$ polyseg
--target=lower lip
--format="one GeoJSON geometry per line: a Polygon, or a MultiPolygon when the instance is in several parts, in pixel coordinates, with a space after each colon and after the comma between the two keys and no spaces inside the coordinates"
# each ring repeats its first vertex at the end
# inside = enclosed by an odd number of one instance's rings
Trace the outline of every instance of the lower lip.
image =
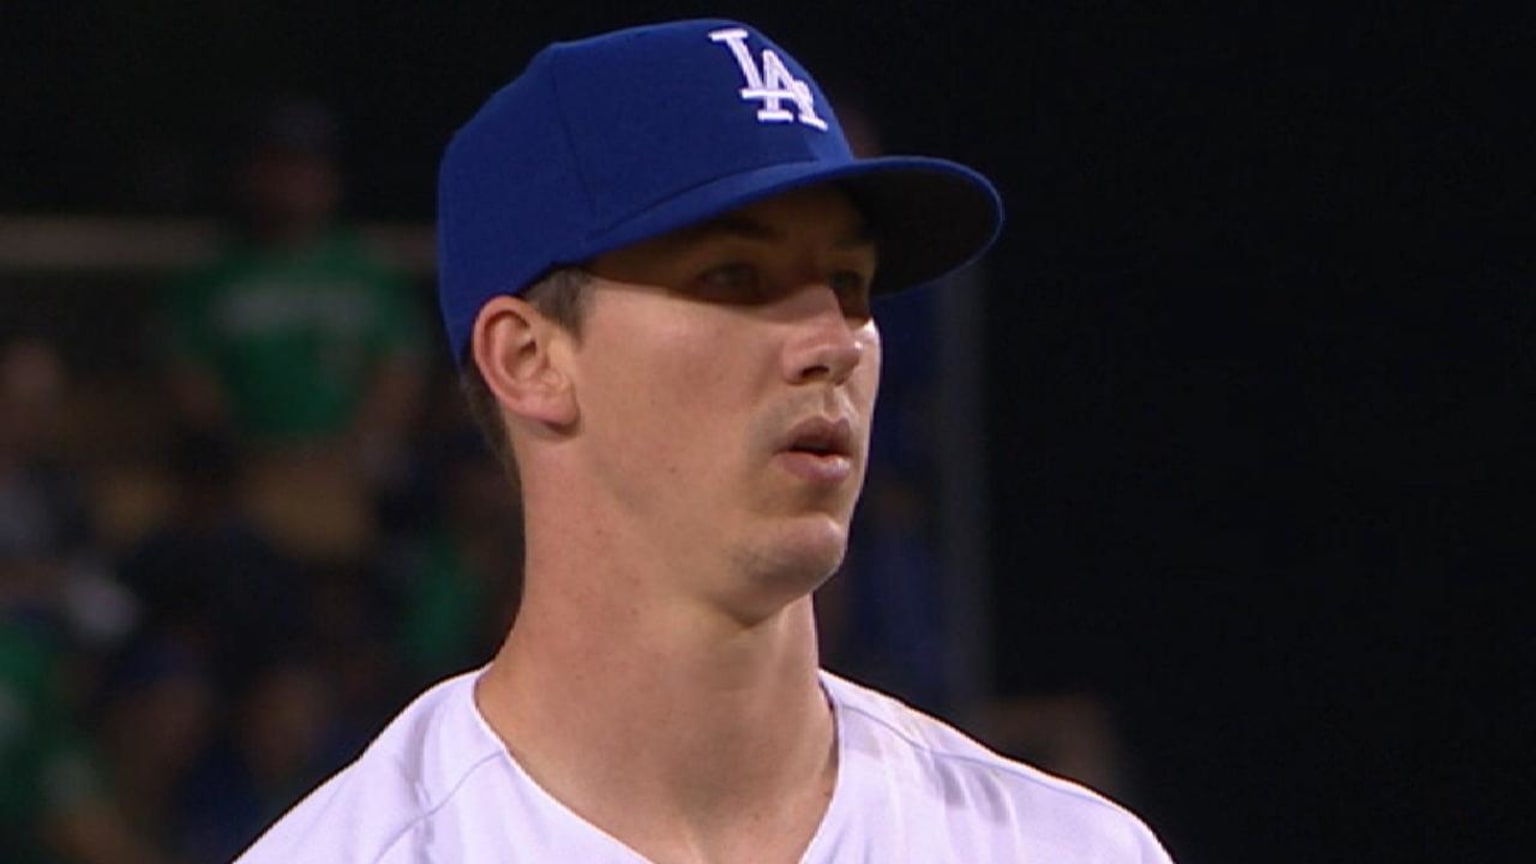
{"type": "Polygon", "coordinates": [[[791,474],[812,483],[827,485],[835,485],[843,483],[852,475],[853,469],[852,459],[845,455],[822,455],[799,451],[786,451],[778,454],[775,461],[791,474]]]}

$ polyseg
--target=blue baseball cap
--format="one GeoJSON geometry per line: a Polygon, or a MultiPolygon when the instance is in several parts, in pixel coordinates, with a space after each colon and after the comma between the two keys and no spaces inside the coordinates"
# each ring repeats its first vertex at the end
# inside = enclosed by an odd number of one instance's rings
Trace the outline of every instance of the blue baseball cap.
{"type": "Polygon", "coordinates": [[[974,260],[992,244],[1003,222],[999,193],[983,175],[951,161],[921,157],[857,158],[852,154],[832,107],[810,74],[784,50],[749,25],[726,20],[691,20],[627,29],[578,41],[552,44],[534,56],[522,74],[493,95],[450,141],[440,168],[438,228],[439,302],[455,362],[464,363],[478,310],[493,296],[518,293],[555,268],[580,264],[601,254],[685,227],[796,188],[834,182],[847,193],[870,225],[880,255],[874,291],[886,293],[937,279],[974,260]]]}

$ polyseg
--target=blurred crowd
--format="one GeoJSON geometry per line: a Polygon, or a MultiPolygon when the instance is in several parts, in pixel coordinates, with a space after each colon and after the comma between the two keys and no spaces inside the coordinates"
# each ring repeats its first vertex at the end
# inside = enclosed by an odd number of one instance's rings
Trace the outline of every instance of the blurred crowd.
{"type": "Polygon", "coordinates": [[[485,661],[512,615],[519,553],[514,520],[495,465],[468,428],[448,428],[383,474],[360,447],[345,461],[334,451],[264,449],[213,430],[178,425],[165,442],[165,461],[130,480],[90,477],[59,457],[54,434],[67,403],[67,375],[47,343],[18,339],[0,353],[0,861],[226,861],[298,795],[350,757],[390,713],[425,683],[485,661]],[[121,521],[123,509],[140,511],[141,530],[101,532],[98,517],[121,521]]]}
{"type": "Polygon", "coordinates": [[[520,552],[514,514],[497,466],[459,411],[452,382],[439,379],[430,312],[420,292],[340,220],[335,118],[320,106],[289,102],[262,115],[235,163],[238,216],[218,257],[170,280],[155,295],[151,377],[127,415],[81,413],[81,391],[62,347],[34,334],[10,333],[0,348],[0,859],[8,863],[228,861],[298,796],[357,752],[383,720],[426,683],[486,661],[513,615],[520,552]],[[80,457],[80,440],[109,440],[119,419],[124,429],[150,427],[150,459],[106,464],[80,457]]]}

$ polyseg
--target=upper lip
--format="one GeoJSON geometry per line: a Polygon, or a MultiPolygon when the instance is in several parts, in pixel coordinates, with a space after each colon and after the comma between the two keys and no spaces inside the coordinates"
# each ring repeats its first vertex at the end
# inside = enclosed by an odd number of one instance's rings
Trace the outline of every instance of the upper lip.
{"type": "Polygon", "coordinates": [[[852,452],[853,438],[852,423],[846,417],[825,417],[817,416],[805,419],[795,424],[788,433],[783,449],[790,451],[806,451],[824,455],[850,456],[852,452]]]}

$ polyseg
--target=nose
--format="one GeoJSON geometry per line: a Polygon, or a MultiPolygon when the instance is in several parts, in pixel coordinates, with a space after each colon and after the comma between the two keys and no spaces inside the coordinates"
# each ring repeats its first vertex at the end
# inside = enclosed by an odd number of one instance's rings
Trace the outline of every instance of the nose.
{"type": "Polygon", "coordinates": [[[867,339],[861,338],[861,330],[875,326],[867,317],[851,317],[847,315],[835,292],[825,285],[810,286],[798,293],[793,321],[794,335],[785,350],[785,377],[792,383],[811,383],[822,381],[837,384],[845,382],[864,359],[867,339]]]}

